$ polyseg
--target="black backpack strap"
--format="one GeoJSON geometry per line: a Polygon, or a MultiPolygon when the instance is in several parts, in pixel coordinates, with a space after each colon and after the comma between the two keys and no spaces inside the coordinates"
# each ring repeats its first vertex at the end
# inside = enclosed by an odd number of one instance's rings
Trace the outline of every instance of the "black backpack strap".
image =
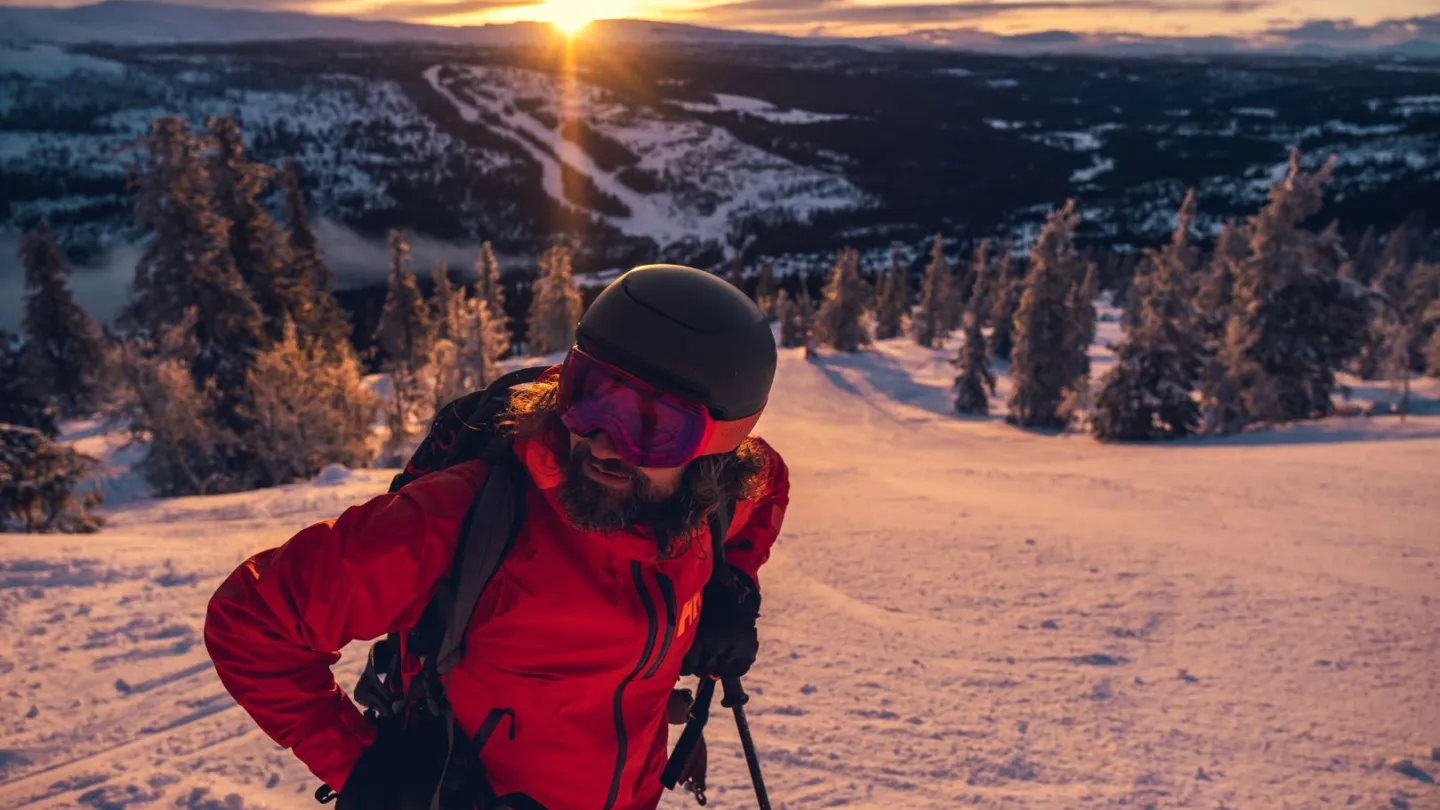
{"type": "Polygon", "coordinates": [[[713,563],[710,581],[717,581],[732,589],[736,586],[735,578],[726,562],[725,545],[737,506],[736,501],[728,501],[712,512],[708,520],[711,537],[713,563]]]}
{"type": "Polygon", "coordinates": [[[494,575],[518,532],[522,517],[527,479],[514,455],[501,458],[492,464],[486,482],[469,515],[452,576],[442,584],[438,597],[445,625],[444,634],[433,660],[437,675],[447,675],[463,656],[468,625],[482,592],[494,575]]]}

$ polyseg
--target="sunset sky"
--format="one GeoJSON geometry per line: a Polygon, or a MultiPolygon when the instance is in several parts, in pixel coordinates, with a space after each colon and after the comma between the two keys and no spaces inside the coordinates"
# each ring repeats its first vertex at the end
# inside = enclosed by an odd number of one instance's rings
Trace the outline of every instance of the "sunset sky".
{"type": "MultiPolygon", "coordinates": [[[[1361,27],[1381,21],[1440,13],[1440,0],[1137,0],[781,0],[393,0],[187,0],[191,5],[284,10],[451,25],[536,19],[561,23],[592,18],[630,17],[795,34],[874,35],[937,28],[974,28],[1003,33],[1059,29],[1083,32],[1130,32],[1155,35],[1253,34],[1272,29],[1295,28],[1320,20],[1347,21],[1361,27]]],[[[78,5],[30,0],[0,0],[0,5],[78,5]]]]}

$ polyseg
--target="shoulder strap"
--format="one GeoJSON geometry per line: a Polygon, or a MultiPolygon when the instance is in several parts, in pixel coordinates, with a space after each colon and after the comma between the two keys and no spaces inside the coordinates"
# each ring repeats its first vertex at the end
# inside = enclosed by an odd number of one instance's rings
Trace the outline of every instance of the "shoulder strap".
{"type": "Polygon", "coordinates": [[[708,520],[711,537],[713,562],[711,580],[719,582],[733,589],[735,582],[726,561],[725,545],[737,506],[736,502],[732,500],[726,502],[712,512],[708,520]]]}
{"type": "Polygon", "coordinates": [[[472,507],[462,534],[452,575],[443,583],[437,596],[439,615],[444,621],[444,633],[433,661],[438,675],[447,674],[463,656],[468,625],[483,590],[496,572],[513,542],[521,523],[527,478],[517,461],[507,453],[493,463],[482,491],[472,507]]]}

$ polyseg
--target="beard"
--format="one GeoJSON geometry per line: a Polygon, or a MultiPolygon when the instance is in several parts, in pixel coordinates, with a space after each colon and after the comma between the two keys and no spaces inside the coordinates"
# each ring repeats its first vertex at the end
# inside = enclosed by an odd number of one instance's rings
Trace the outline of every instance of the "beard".
{"type": "Polygon", "coordinates": [[[669,493],[661,491],[637,468],[619,459],[601,459],[594,457],[587,442],[573,447],[565,478],[560,490],[560,502],[571,524],[581,530],[601,533],[623,531],[639,526],[649,526],[655,530],[662,552],[667,549],[672,538],[682,537],[705,520],[702,511],[696,509],[693,498],[687,496],[688,470],[678,489],[669,493]],[[587,463],[593,463],[605,472],[630,479],[629,487],[612,488],[590,479],[583,470],[587,463]]]}

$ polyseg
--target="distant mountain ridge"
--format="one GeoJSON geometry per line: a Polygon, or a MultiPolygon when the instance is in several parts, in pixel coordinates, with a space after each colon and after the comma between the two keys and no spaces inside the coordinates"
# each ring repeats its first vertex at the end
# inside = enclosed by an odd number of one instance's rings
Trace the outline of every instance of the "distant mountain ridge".
{"type": "MultiPolygon", "coordinates": [[[[871,38],[797,37],[647,20],[609,20],[592,23],[585,36],[593,41],[633,44],[652,42],[841,45],[875,48],[910,48],[962,50],[1007,54],[1079,54],[1153,56],[1196,54],[1282,54],[1320,57],[1371,54],[1419,58],[1440,58],[1440,18],[1440,14],[1358,27],[1341,22],[1319,21],[1250,38],[1225,36],[1155,37],[1121,34],[1083,34],[1064,30],[1002,35],[966,28],[918,30],[903,35],[871,38]]],[[[456,27],[357,19],[292,12],[220,9],[146,0],[106,0],[97,4],[64,8],[0,6],[0,42],[144,44],[217,43],[266,40],[333,39],[370,42],[413,41],[452,45],[521,46],[549,41],[557,35],[548,24],[529,22],[456,27]]]]}

